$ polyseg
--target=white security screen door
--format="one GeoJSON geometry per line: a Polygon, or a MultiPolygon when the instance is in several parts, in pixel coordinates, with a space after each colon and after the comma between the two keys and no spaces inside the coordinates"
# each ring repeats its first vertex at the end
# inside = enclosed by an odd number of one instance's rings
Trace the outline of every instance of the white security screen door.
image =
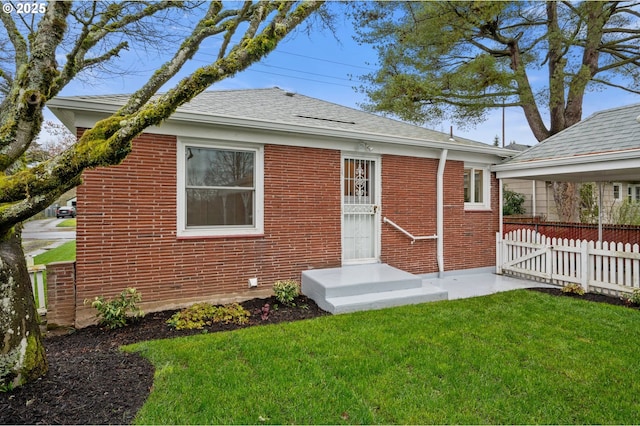
{"type": "Polygon", "coordinates": [[[365,158],[356,158],[348,157],[343,159],[343,206],[342,243],[343,263],[365,263],[378,261],[378,229],[379,225],[378,190],[376,160],[365,158]]]}

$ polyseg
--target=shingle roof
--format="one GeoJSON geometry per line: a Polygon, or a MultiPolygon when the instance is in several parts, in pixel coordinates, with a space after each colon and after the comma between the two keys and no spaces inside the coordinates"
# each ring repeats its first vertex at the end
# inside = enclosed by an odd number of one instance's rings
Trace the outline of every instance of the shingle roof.
{"type": "MultiPolygon", "coordinates": [[[[214,117],[226,117],[323,129],[352,131],[361,133],[382,135],[443,143],[464,149],[464,147],[486,148],[489,153],[496,148],[483,143],[455,136],[452,142],[449,134],[435,131],[329,102],[295,93],[287,92],[276,87],[264,89],[206,91],[197,96],[190,102],[178,108],[177,112],[214,117]]],[[[56,99],[82,101],[113,105],[123,105],[130,95],[100,95],[91,96],[60,97],[56,99]]]]}
{"type": "Polygon", "coordinates": [[[615,108],[595,113],[584,120],[556,134],[527,150],[507,160],[503,164],[521,163],[547,159],[577,157],[590,154],[608,153],[617,152],[640,148],[640,104],[615,108]]]}

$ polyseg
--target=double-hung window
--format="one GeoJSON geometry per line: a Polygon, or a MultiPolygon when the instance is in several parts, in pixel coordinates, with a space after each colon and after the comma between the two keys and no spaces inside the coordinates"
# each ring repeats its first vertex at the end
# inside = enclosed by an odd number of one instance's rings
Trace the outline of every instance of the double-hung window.
{"type": "Polygon", "coordinates": [[[629,201],[640,202],[640,185],[630,184],[628,186],[628,197],[627,197],[629,201]]]}
{"type": "Polygon", "coordinates": [[[613,193],[613,197],[614,201],[618,201],[622,200],[622,185],[619,183],[613,183],[612,185],[613,193]]]}
{"type": "Polygon", "coordinates": [[[263,161],[262,148],[240,148],[222,145],[210,145],[191,143],[179,143],[178,214],[178,234],[184,236],[249,235],[263,234],[263,161]]]}
{"type": "Polygon", "coordinates": [[[487,167],[477,167],[465,165],[464,170],[464,197],[465,209],[470,210],[483,210],[490,209],[490,173],[487,167]]]}

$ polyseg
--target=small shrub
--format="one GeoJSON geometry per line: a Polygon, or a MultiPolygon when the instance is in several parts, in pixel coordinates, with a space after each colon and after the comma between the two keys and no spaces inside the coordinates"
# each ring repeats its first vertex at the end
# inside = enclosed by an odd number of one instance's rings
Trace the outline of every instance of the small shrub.
{"type": "Polygon", "coordinates": [[[240,325],[248,323],[250,317],[250,313],[240,305],[236,303],[231,304],[218,307],[213,317],[213,323],[236,324],[240,325]]]}
{"type": "Polygon", "coordinates": [[[129,318],[139,318],[144,316],[144,314],[137,305],[142,299],[141,294],[134,288],[127,288],[121,292],[119,296],[111,300],[105,300],[103,296],[95,297],[94,301],[85,300],[84,303],[89,304],[98,311],[97,317],[100,325],[112,329],[123,327],[127,325],[129,318]]]}
{"type": "Polygon", "coordinates": [[[636,289],[630,294],[624,294],[622,297],[625,302],[630,305],[636,305],[640,306],[640,289],[636,289]]]}
{"type": "Polygon", "coordinates": [[[191,329],[202,329],[215,323],[222,323],[227,324],[231,323],[240,325],[248,323],[250,315],[249,312],[237,303],[221,306],[215,306],[209,303],[199,303],[186,308],[181,311],[174,314],[166,323],[178,330],[191,329]]]}
{"type": "Polygon", "coordinates": [[[261,319],[264,321],[268,320],[270,312],[270,306],[267,302],[259,311],[259,312],[261,315],[261,319]]]}
{"type": "Polygon", "coordinates": [[[276,298],[279,302],[285,305],[291,306],[295,306],[293,302],[300,293],[300,287],[298,282],[294,280],[281,280],[275,282],[273,286],[273,290],[276,298]]]}
{"type": "Polygon", "coordinates": [[[563,286],[562,291],[564,293],[576,294],[581,296],[585,294],[585,292],[584,288],[580,285],[575,283],[571,283],[563,286]]]}
{"type": "Polygon", "coordinates": [[[188,329],[202,329],[206,325],[210,325],[216,307],[208,303],[198,303],[175,313],[167,322],[170,326],[179,330],[188,329]]]}

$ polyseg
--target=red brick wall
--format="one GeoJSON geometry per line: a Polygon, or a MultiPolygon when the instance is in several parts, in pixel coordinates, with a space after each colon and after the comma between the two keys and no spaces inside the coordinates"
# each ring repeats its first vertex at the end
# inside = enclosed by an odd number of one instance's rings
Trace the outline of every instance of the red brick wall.
{"type": "MultiPolygon", "coordinates": [[[[495,264],[495,234],[498,230],[499,211],[497,180],[492,176],[491,211],[465,211],[463,195],[463,163],[458,161],[447,161],[444,174],[444,243],[445,271],[492,266],[495,264]]],[[[385,155],[382,162],[382,215],[387,217],[415,236],[436,235],[436,186],[438,159],[421,159],[408,157],[385,155]]],[[[437,272],[436,240],[419,240],[412,244],[410,239],[388,224],[382,224],[382,246],[381,261],[412,273],[428,273],[437,272]]]]}
{"type": "MultiPolygon", "coordinates": [[[[176,138],[172,136],[146,134],[134,140],[132,153],[118,166],[85,171],[83,184],[78,188],[77,267],[77,325],[82,326],[92,321],[95,312],[81,304],[83,300],[99,296],[112,297],[127,287],[136,287],[143,295],[143,309],[149,311],[176,307],[200,300],[221,301],[267,295],[276,279],[299,278],[302,271],[311,268],[337,267],[341,265],[341,215],[340,152],[335,150],[266,145],[264,149],[264,235],[247,237],[178,238],[176,219],[176,138]],[[248,290],[247,278],[258,277],[259,289],[248,290]]],[[[492,178],[492,212],[465,212],[463,200],[463,162],[448,161],[445,170],[445,270],[492,266],[495,260],[495,234],[498,230],[498,207],[497,182],[492,178]]],[[[415,235],[431,235],[436,233],[436,177],[438,160],[386,155],[382,158],[382,213],[415,235]]],[[[388,225],[383,224],[381,261],[416,274],[437,272],[435,240],[416,241],[413,245],[408,238],[388,225]]]]}
{"type": "MultiPolygon", "coordinates": [[[[77,266],[78,300],[102,295],[111,297],[126,287],[136,287],[142,294],[147,310],[162,309],[194,301],[233,295],[254,297],[270,290],[275,279],[300,278],[301,270],[340,266],[340,152],[327,150],[266,145],[264,150],[265,184],[264,236],[250,237],[176,238],[176,138],[171,136],[145,134],[135,140],[132,152],[121,165],[84,172],[84,183],[78,189],[77,266]],[[257,291],[248,292],[247,278],[258,277],[259,285],[257,291]]],[[[80,323],[93,314],[89,309],[78,306],[80,323]]]]}
{"type": "Polygon", "coordinates": [[[465,210],[463,196],[463,163],[450,161],[446,164],[445,175],[445,209],[444,214],[445,242],[444,246],[445,266],[445,271],[493,266],[495,265],[495,244],[496,234],[499,230],[499,195],[498,182],[493,173],[491,177],[491,211],[481,211],[465,210]]]}
{"type": "Polygon", "coordinates": [[[51,326],[75,326],[75,320],[76,299],[75,282],[75,262],[55,262],[47,265],[46,269],[47,277],[47,323],[51,326]]]}
{"type": "MultiPolygon", "coordinates": [[[[436,235],[436,176],[438,164],[438,159],[424,159],[401,156],[385,155],[382,159],[382,217],[386,217],[415,236],[436,235]]],[[[390,225],[382,223],[382,240],[381,261],[411,273],[425,273],[437,271],[436,254],[436,240],[418,240],[413,245],[408,237],[390,225]]]]}

